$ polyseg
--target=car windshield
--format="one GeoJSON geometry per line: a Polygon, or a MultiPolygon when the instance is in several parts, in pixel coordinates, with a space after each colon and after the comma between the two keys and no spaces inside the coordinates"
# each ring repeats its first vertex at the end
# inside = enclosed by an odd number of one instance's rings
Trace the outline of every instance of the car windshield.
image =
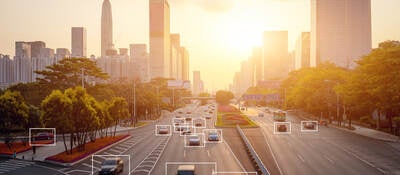
{"type": "Polygon", "coordinates": [[[190,137],[190,139],[198,139],[198,137],[197,136],[194,136],[190,137]]]}
{"type": "Polygon", "coordinates": [[[178,173],[176,174],[181,175],[194,175],[194,172],[192,171],[178,171],[178,173]]]}
{"type": "Polygon", "coordinates": [[[105,160],[103,163],[103,165],[116,165],[116,160],[114,159],[108,159],[110,160],[105,160]]]}

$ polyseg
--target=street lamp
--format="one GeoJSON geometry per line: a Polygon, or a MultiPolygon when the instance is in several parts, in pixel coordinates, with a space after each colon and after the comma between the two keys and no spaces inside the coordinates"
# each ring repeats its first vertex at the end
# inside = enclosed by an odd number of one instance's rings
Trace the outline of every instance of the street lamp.
{"type": "MultiPolygon", "coordinates": [[[[339,110],[339,95],[338,93],[334,93],[336,94],[336,111],[338,123],[339,126],[341,126],[341,120],[339,112],[340,108],[339,110]]],[[[333,82],[337,85],[336,86],[340,83],[338,81],[326,80],[323,81],[328,82],[333,82]]]]}

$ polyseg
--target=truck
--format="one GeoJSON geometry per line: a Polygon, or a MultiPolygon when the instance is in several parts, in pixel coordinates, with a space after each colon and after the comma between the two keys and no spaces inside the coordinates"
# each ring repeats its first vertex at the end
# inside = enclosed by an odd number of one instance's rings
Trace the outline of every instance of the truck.
{"type": "Polygon", "coordinates": [[[286,119],[286,112],[278,110],[279,111],[274,111],[273,114],[273,119],[276,121],[280,122],[284,122],[286,119]]]}

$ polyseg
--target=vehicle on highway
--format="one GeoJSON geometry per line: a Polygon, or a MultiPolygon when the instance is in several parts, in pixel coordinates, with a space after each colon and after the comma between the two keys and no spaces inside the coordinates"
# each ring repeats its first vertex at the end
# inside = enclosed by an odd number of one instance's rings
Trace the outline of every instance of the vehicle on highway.
{"type": "Polygon", "coordinates": [[[177,174],[175,175],[196,175],[195,170],[195,165],[179,165],[178,167],[177,174]]]}
{"type": "Polygon", "coordinates": [[[278,110],[280,111],[274,111],[273,114],[273,119],[276,121],[280,122],[284,122],[286,119],[286,112],[282,111],[278,110]]]}
{"type": "Polygon", "coordinates": [[[328,125],[328,121],[326,120],[320,120],[320,125],[328,126],[326,125],[328,125]]]}
{"type": "Polygon", "coordinates": [[[158,133],[161,134],[168,134],[169,132],[169,130],[167,126],[160,126],[158,129],[158,133]]]}
{"type": "Polygon", "coordinates": [[[200,140],[199,136],[195,135],[196,136],[189,136],[189,146],[200,146],[200,140]]]}
{"type": "Polygon", "coordinates": [[[186,116],[185,121],[192,121],[192,118],[191,117],[187,117],[186,116]]]}
{"type": "Polygon", "coordinates": [[[278,125],[277,129],[279,133],[280,132],[286,132],[287,130],[287,126],[282,124],[283,125],[278,125]]]}
{"type": "Polygon", "coordinates": [[[183,135],[190,135],[191,133],[191,129],[190,128],[186,126],[187,127],[183,127],[181,131],[183,135]]]}
{"type": "Polygon", "coordinates": [[[54,139],[54,135],[52,133],[44,132],[40,132],[42,133],[38,133],[33,137],[32,138],[33,141],[42,140],[50,140],[54,139]]]}
{"type": "Polygon", "coordinates": [[[264,113],[260,113],[259,112],[258,117],[264,117],[264,113]]]}
{"type": "Polygon", "coordinates": [[[178,131],[183,131],[185,127],[186,126],[179,125],[175,127],[175,130],[178,131]]]}
{"type": "Polygon", "coordinates": [[[210,132],[208,136],[208,141],[219,141],[219,136],[218,132],[210,132]]]}
{"type": "Polygon", "coordinates": [[[309,129],[315,129],[315,125],[314,122],[306,122],[305,121],[304,128],[309,129]]]}
{"type": "Polygon", "coordinates": [[[204,118],[209,119],[211,119],[211,117],[212,116],[208,115],[204,118]]]}
{"type": "Polygon", "coordinates": [[[123,168],[124,164],[122,159],[118,157],[114,158],[108,158],[104,160],[101,166],[101,169],[98,174],[101,175],[115,175],[123,172],[123,168]]]}

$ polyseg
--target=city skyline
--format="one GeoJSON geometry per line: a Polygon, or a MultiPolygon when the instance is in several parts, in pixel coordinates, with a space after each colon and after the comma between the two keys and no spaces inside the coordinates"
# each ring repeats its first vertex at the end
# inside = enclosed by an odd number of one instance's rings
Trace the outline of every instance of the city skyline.
{"type": "MultiPolygon", "coordinates": [[[[190,70],[200,70],[207,89],[227,88],[232,79],[234,72],[240,68],[240,61],[245,60],[250,56],[252,47],[261,45],[263,31],[272,30],[289,30],[289,51],[294,49],[295,41],[301,32],[310,30],[310,4],[309,0],[295,1],[288,0],[284,1],[271,0],[267,1],[253,1],[246,4],[239,1],[225,1],[227,5],[219,8],[218,3],[210,6],[209,1],[190,1],[170,0],[171,10],[171,33],[177,32],[181,34],[182,42],[188,49],[191,58],[190,70]],[[250,6],[260,5],[250,13],[250,6]],[[293,20],[294,13],[299,20],[293,20]],[[191,14],[192,18],[187,18],[187,14],[191,14]],[[236,27],[240,24],[247,27],[236,27]],[[228,60],[230,62],[229,66],[225,64],[228,60]],[[219,74],[218,79],[213,74],[219,74]],[[288,25],[290,19],[293,24],[288,25]],[[211,28],[198,26],[212,26],[211,28]],[[194,25],[191,21],[197,21],[194,25]],[[210,66],[209,62],[215,63],[210,66]],[[237,35],[243,33],[247,35],[237,35]]],[[[32,2],[22,0],[12,1],[1,1],[1,8],[2,14],[0,18],[0,22],[6,24],[1,34],[0,53],[14,55],[14,41],[45,41],[49,48],[65,48],[70,46],[70,29],[74,26],[81,26],[87,29],[88,50],[87,55],[93,54],[100,56],[100,31],[101,5],[103,0],[84,2],[78,1],[32,2]],[[73,7],[80,12],[89,10],[91,15],[82,15],[77,19],[77,14],[69,13],[68,9],[73,7]],[[15,10],[17,6],[35,19],[30,21],[28,15],[22,15],[15,10]],[[48,13],[35,11],[47,2],[48,13]],[[31,29],[29,33],[14,21],[20,21],[25,18],[23,25],[31,29]],[[81,5],[75,8],[76,3],[81,5]]],[[[116,30],[114,32],[116,48],[126,48],[132,43],[148,43],[148,15],[147,1],[128,1],[110,1],[113,3],[115,26],[116,30]],[[130,17],[134,20],[127,21],[130,17]]],[[[390,0],[379,1],[371,0],[372,26],[372,48],[376,47],[379,42],[390,39],[399,41],[400,35],[396,30],[400,24],[399,19],[394,18],[399,15],[387,14],[385,12],[400,5],[400,1],[390,0]],[[377,20],[383,18],[386,20],[377,20]]]]}

